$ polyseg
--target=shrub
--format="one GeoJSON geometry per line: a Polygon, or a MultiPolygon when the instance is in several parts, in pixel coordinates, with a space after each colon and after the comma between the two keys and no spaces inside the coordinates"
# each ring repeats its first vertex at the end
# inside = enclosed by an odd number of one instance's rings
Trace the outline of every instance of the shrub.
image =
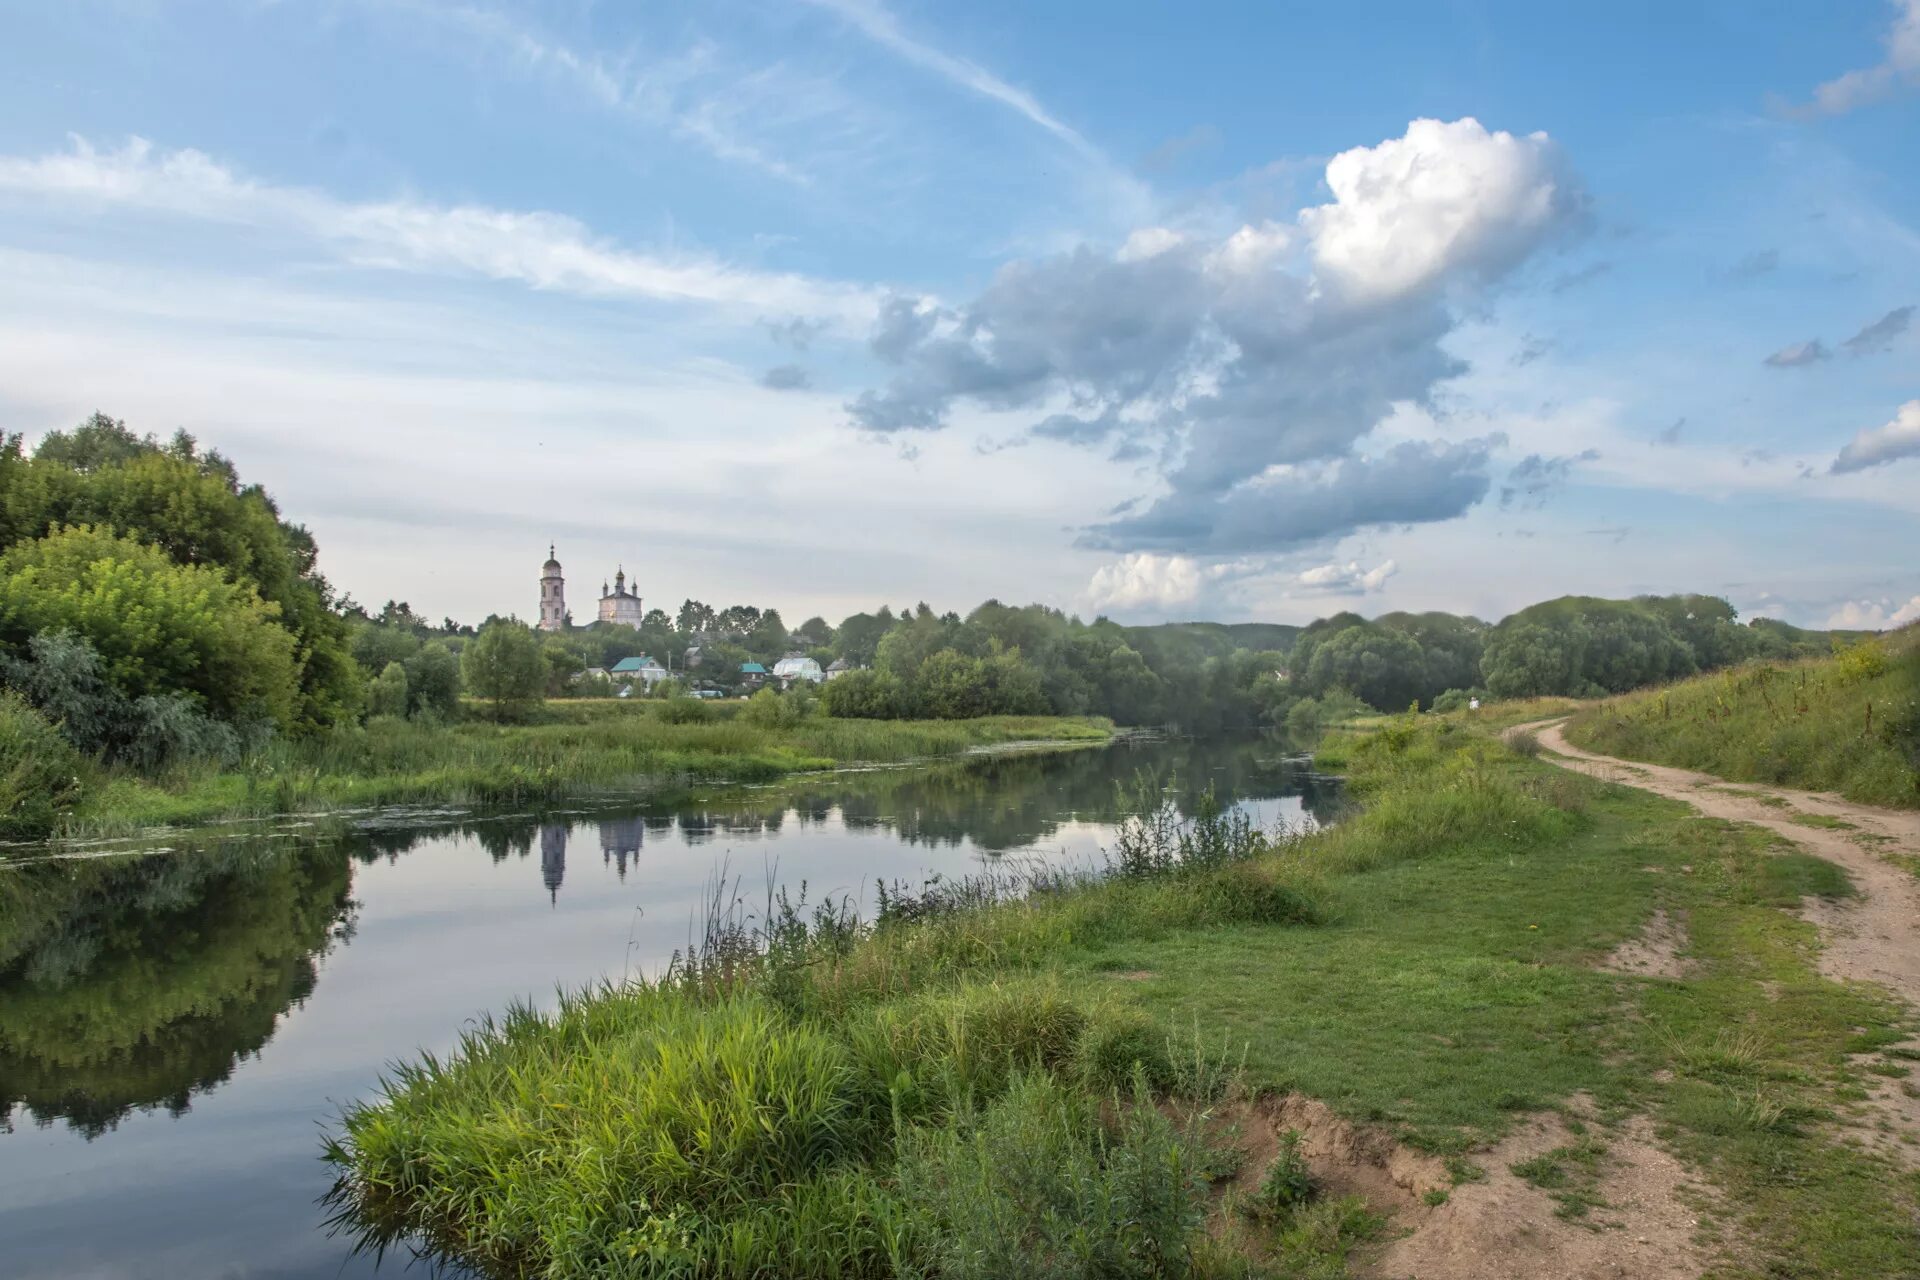
{"type": "Polygon", "coordinates": [[[405,717],[408,707],[408,682],[406,670],[399,661],[387,663],[383,672],[368,686],[367,711],[369,717],[405,717]]]}
{"type": "Polygon", "coordinates": [[[528,628],[513,620],[499,620],[492,623],[463,648],[460,661],[463,684],[475,696],[491,703],[493,717],[498,721],[523,718],[542,703],[545,684],[545,662],[539,642],[528,628]]]}
{"type": "Polygon", "coordinates": [[[262,600],[251,586],[237,584],[217,569],[173,563],[162,550],[86,526],[73,526],[0,553],[0,643],[25,648],[32,636],[65,629],[84,637],[101,658],[106,679],[128,697],[184,693],[194,697],[218,718],[233,720],[262,717],[284,725],[292,720],[297,689],[294,635],[278,624],[279,608],[262,600]]]}
{"type": "Polygon", "coordinates": [[[1121,1106],[1111,1124],[1102,1122],[1097,1101],[1044,1075],[1023,1075],[978,1114],[939,1128],[910,1130],[902,1137],[897,1175],[914,1253],[926,1270],[947,1280],[998,1280],[1002,1277],[1145,1278],[1188,1274],[1190,1244],[1204,1217],[1204,1187],[1199,1156],[1165,1118],[1148,1106],[1121,1106]]]}
{"type": "Polygon", "coordinates": [[[1289,1130],[1281,1135],[1277,1153],[1262,1178],[1256,1194],[1249,1208],[1253,1216],[1270,1219],[1284,1219],[1316,1197],[1319,1188],[1302,1150],[1302,1136],[1298,1131],[1289,1130]]]}
{"type": "Polygon", "coordinates": [[[435,641],[422,646],[404,665],[408,697],[408,714],[450,719],[457,714],[460,689],[459,661],[443,642],[435,641]]]}
{"type": "Polygon", "coordinates": [[[54,833],[63,814],[78,799],[80,759],[54,726],[17,693],[0,690],[0,838],[15,840],[42,839],[54,833]]]}

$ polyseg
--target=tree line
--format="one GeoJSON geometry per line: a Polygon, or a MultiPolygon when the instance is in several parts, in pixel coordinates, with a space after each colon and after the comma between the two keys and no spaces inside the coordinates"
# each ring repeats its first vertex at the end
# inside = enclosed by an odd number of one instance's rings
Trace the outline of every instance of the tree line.
{"type": "MultiPolygon", "coordinates": [[[[544,634],[511,617],[432,623],[399,601],[374,612],[338,595],[318,569],[315,539],[224,458],[183,432],[164,442],[98,414],[76,428],[48,434],[30,454],[19,435],[0,437],[0,774],[32,766],[0,790],[58,798],[59,747],[152,772],[187,757],[236,757],[270,734],[311,735],[386,717],[452,721],[474,705],[501,720],[526,715],[545,698],[613,691],[580,675],[646,653],[679,676],[665,693],[697,684],[743,692],[742,665],[800,653],[850,669],[818,690],[817,711],[853,718],[958,718],[992,714],[1096,715],[1205,733],[1313,723],[1356,708],[1441,707],[1471,697],[1612,693],[1745,660],[1825,651],[1834,637],[1763,619],[1743,626],[1727,601],[1699,594],[1608,600],[1572,596],[1528,607],[1496,624],[1445,613],[1336,614],[1307,626],[1189,623],[1139,628],[989,600],[963,616],[918,605],[858,612],[833,625],[817,615],[790,629],[777,609],[686,600],[674,613],[652,609],[639,629],[600,623],[544,634]]],[[[810,701],[754,713],[774,721],[817,712],[810,701]]]]}

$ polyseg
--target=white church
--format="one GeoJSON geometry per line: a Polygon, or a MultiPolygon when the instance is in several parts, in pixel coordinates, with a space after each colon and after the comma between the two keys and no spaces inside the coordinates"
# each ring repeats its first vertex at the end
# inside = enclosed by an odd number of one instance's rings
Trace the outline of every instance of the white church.
{"type": "MultiPolygon", "coordinates": [[[[629,589],[622,566],[617,571],[610,589],[604,581],[599,602],[598,621],[615,623],[637,629],[641,627],[644,615],[642,600],[637,592],[629,589]]],[[[540,581],[540,601],[539,626],[542,630],[556,632],[564,630],[568,623],[562,568],[551,544],[549,558],[543,566],[540,581]]]]}

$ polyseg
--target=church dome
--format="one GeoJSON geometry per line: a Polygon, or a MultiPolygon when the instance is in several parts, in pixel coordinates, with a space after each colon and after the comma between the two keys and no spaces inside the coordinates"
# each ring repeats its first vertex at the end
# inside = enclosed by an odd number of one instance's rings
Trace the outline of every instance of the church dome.
{"type": "Polygon", "coordinates": [[[551,544],[549,557],[542,567],[544,573],[552,573],[556,574],[561,572],[561,565],[554,556],[554,548],[551,544]]]}

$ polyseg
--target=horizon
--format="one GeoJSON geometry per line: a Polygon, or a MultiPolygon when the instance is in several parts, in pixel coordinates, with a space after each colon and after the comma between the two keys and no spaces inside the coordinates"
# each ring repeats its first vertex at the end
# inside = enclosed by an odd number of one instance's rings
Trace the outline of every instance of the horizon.
{"type": "Polygon", "coordinates": [[[1920,619],[1920,224],[1920,171],[1900,161],[1920,127],[1920,1],[1667,14],[1655,38],[1600,16],[1462,3],[1368,25],[1325,13],[1086,11],[818,0],[641,15],[573,4],[217,4],[191,14],[89,0],[17,14],[0,86],[0,428],[36,439],[100,411],[162,438],[181,428],[229,457],[317,539],[321,568],[343,597],[405,601],[425,617],[536,616],[540,545],[597,580],[619,564],[647,602],[773,605],[790,621],[934,601],[1034,603],[1122,622],[1306,623],[1329,614],[1447,611],[1492,621],[1547,598],[1699,592],[1802,627],[1878,629],[1920,619]]]}

